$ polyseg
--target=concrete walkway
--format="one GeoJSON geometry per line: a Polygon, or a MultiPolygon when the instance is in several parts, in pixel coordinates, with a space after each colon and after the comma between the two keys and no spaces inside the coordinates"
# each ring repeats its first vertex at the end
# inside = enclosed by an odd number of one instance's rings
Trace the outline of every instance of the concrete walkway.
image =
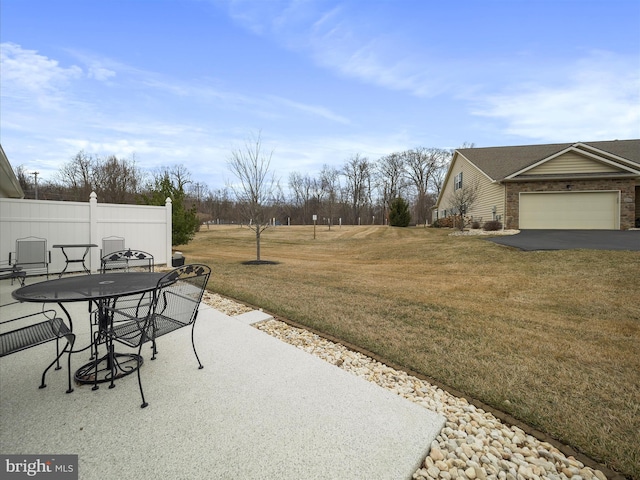
{"type": "MultiPolygon", "coordinates": [[[[203,304],[196,328],[197,349],[205,368],[199,371],[191,349],[189,328],[160,338],[158,359],[152,362],[147,353],[141,373],[148,408],[141,409],[136,375],[118,380],[114,389],[91,390],[91,385],[75,386],[75,392],[66,395],[66,370],[53,371],[48,374],[47,389],[38,389],[40,375],[55,348],[51,343],[0,359],[0,452],[4,454],[78,454],[80,479],[128,478],[143,479],[337,479],[409,479],[424,459],[432,442],[444,425],[445,418],[253,328],[250,323],[265,317],[258,311],[235,319],[203,304]]],[[[88,340],[87,304],[76,304],[71,309],[79,345],[85,345],[88,340]]],[[[38,310],[37,304],[2,307],[2,319],[21,309],[38,310]]],[[[87,352],[72,356],[72,370],[87,361],[87,352]]]]}

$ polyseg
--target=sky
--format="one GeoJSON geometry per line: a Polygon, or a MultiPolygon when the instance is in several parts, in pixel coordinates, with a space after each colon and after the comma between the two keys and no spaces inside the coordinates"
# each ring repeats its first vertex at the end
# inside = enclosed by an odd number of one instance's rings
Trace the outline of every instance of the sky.
{"type": "Polygon", "coordinates": [[[339,169],[356,153],[373,161],[387,154],[418,147],[457,148],[466,143],[481,147],[640,138],[640,0],[84,0],[0,0],[0,142],[12,165],[41,173],[39,179],[49,180],[80,151],[96,156],[134,159],[137,166],[149,172],[182,164],[194,180],[215,191],[235,181],[228,164],[230,155],[259,134],[264,154],[272,154],[270,169],[285,187],[292,171],[316,177],[325,164],[339,169]]]}

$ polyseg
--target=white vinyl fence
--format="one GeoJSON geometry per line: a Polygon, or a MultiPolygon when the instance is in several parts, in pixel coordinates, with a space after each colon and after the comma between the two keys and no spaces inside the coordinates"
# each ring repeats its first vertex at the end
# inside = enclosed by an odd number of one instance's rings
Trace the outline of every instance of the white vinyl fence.
{"type": "MultiPolygon", "coordinates": [[[[100,253],[103,238],[113,236],[123,237],[125,241],[125,248],[140,250],[153,254],[155,265],[171,265],[172,213],[171,199],[167,198],[165,206],[126,205],[114,204],[98,204],[96,193],[92,193],[88,203],[0,198],[0,260],[3,265],[8,262],[10,252],[15,252],[15,240],[31,236],[45,238],[47,242],[47,248],[51,253],[50,274],[62,271],[65,266],[65,259],[61,249],[52,247],[58,244],[97,244],[98,248],[92,248],[87,256],[86,266],[94,273],[100,268],[100,253]]],[[[70,258],[80,256],[84,253],[84,249],[67,250],[70,258]]],[[[67,272],[82,270],[80,263],[71,263],[67,272]]]]}

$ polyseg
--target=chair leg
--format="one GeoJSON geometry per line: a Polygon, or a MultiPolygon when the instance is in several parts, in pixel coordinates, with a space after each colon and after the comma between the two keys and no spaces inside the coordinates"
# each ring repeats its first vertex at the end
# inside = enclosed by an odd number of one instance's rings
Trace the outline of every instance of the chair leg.
{"type": "Polygon", "coordinates": [[[138,363],[137,374],[139,387],[142,400],[141,408],[145,408],[149,405],[148,404],[145,399],[141,380],[141,372],[140,374],[141,367],[140,363],[141,355],[142,344],[141,343],[138,353],[139,358],[138,359],[138,363]]]}
{"type": "Polygon", "coordinates": [[[152,355],[151,360],[155,360],[156,359],[157,351],[155,337],[152,341],[151,350],[152,348],[152,355]]]}
{"type": "Polygon", "coordinates": [[[98,380],[98,366],[99,362],[98,355],[98,347],[97,343],[98,339],[95,336],[100,334],[97,331],[94,335],[95,355],[94,364],[94,384],[92,388],[93,392],[94,391],[99,389],[98,380]]]}
{"type": "Polygon", "coordinates": [[[91,356],[90,356],[89,360],[94,360],[94,358],[97,358],[97,344],[94,349],[94,347],[96,338],[94,336],[94,323],[93,319],[91,315],[91,302],[88,303],[88,308],[90,319],[89,324],[90,322],[90,336],[94,341],[91,348],[90,347],[90,352],[91,356]]]}
{"type": "Polygon", "coordinates": [[[47,371],[57,363],[59,366],[59,360],[66,350],[66,345],[65,348],[61,351],[63,352],[58,352],[58,343],[56,340],[57,348],[57,355],[55,359],[49,364],[43,372],[41,379],[41,385],[38,387],[41,389],[46,387],[45,379],[47,371]]]}
{"type": "Polygon", "coordinates": [[[108,355],[107,360],[110,365],[111,375],[110,384],[108,388],[110,389],[115,388],[115,384],[116,370],[119,366],[118,365],[116,356],[115,352],[115,348],[112,341],[108,347],[108,355]]]}
{"type": "Polygon", "coordinates": [[[72,386],[71,379],[71,355],[75,341],[74,337],[71,342],[68,343],[69,349],[67,354],[68,380],[68,389],[65,393],[70,393],[74,390],[72,386]]]}
{"type": "MultiPolygon", "coordinates": [[[[57,357],[55,370],[60,370],[61,368],[60,364],[59,359],[61,356],[61,354],[59,350],[59,342],[60,338],[56,339],[56,353],[57,357]]],[[[62,353],[64,353],[64,348],[63,351],[62,353]]]]}
{"type": "Polygon", "coordinates": [[[200,360],[195,347],[194,334],[194,332],[195,322],[194,322],[192,327],[191,338],[193,350],[199,365],[199,369],[203,369],[204,368],[200,360]]]}

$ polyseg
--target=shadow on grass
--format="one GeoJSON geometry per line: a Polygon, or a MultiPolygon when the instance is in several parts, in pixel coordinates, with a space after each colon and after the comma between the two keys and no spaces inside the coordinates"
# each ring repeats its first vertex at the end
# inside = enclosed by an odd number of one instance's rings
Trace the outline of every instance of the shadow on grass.
{"type": "Polygon", "coordinates": [[[250,260],[252,261],[247,261],[241,263],[244,265],[275,265],[280,263],[280,262],[264,260],[250,260]]]}

